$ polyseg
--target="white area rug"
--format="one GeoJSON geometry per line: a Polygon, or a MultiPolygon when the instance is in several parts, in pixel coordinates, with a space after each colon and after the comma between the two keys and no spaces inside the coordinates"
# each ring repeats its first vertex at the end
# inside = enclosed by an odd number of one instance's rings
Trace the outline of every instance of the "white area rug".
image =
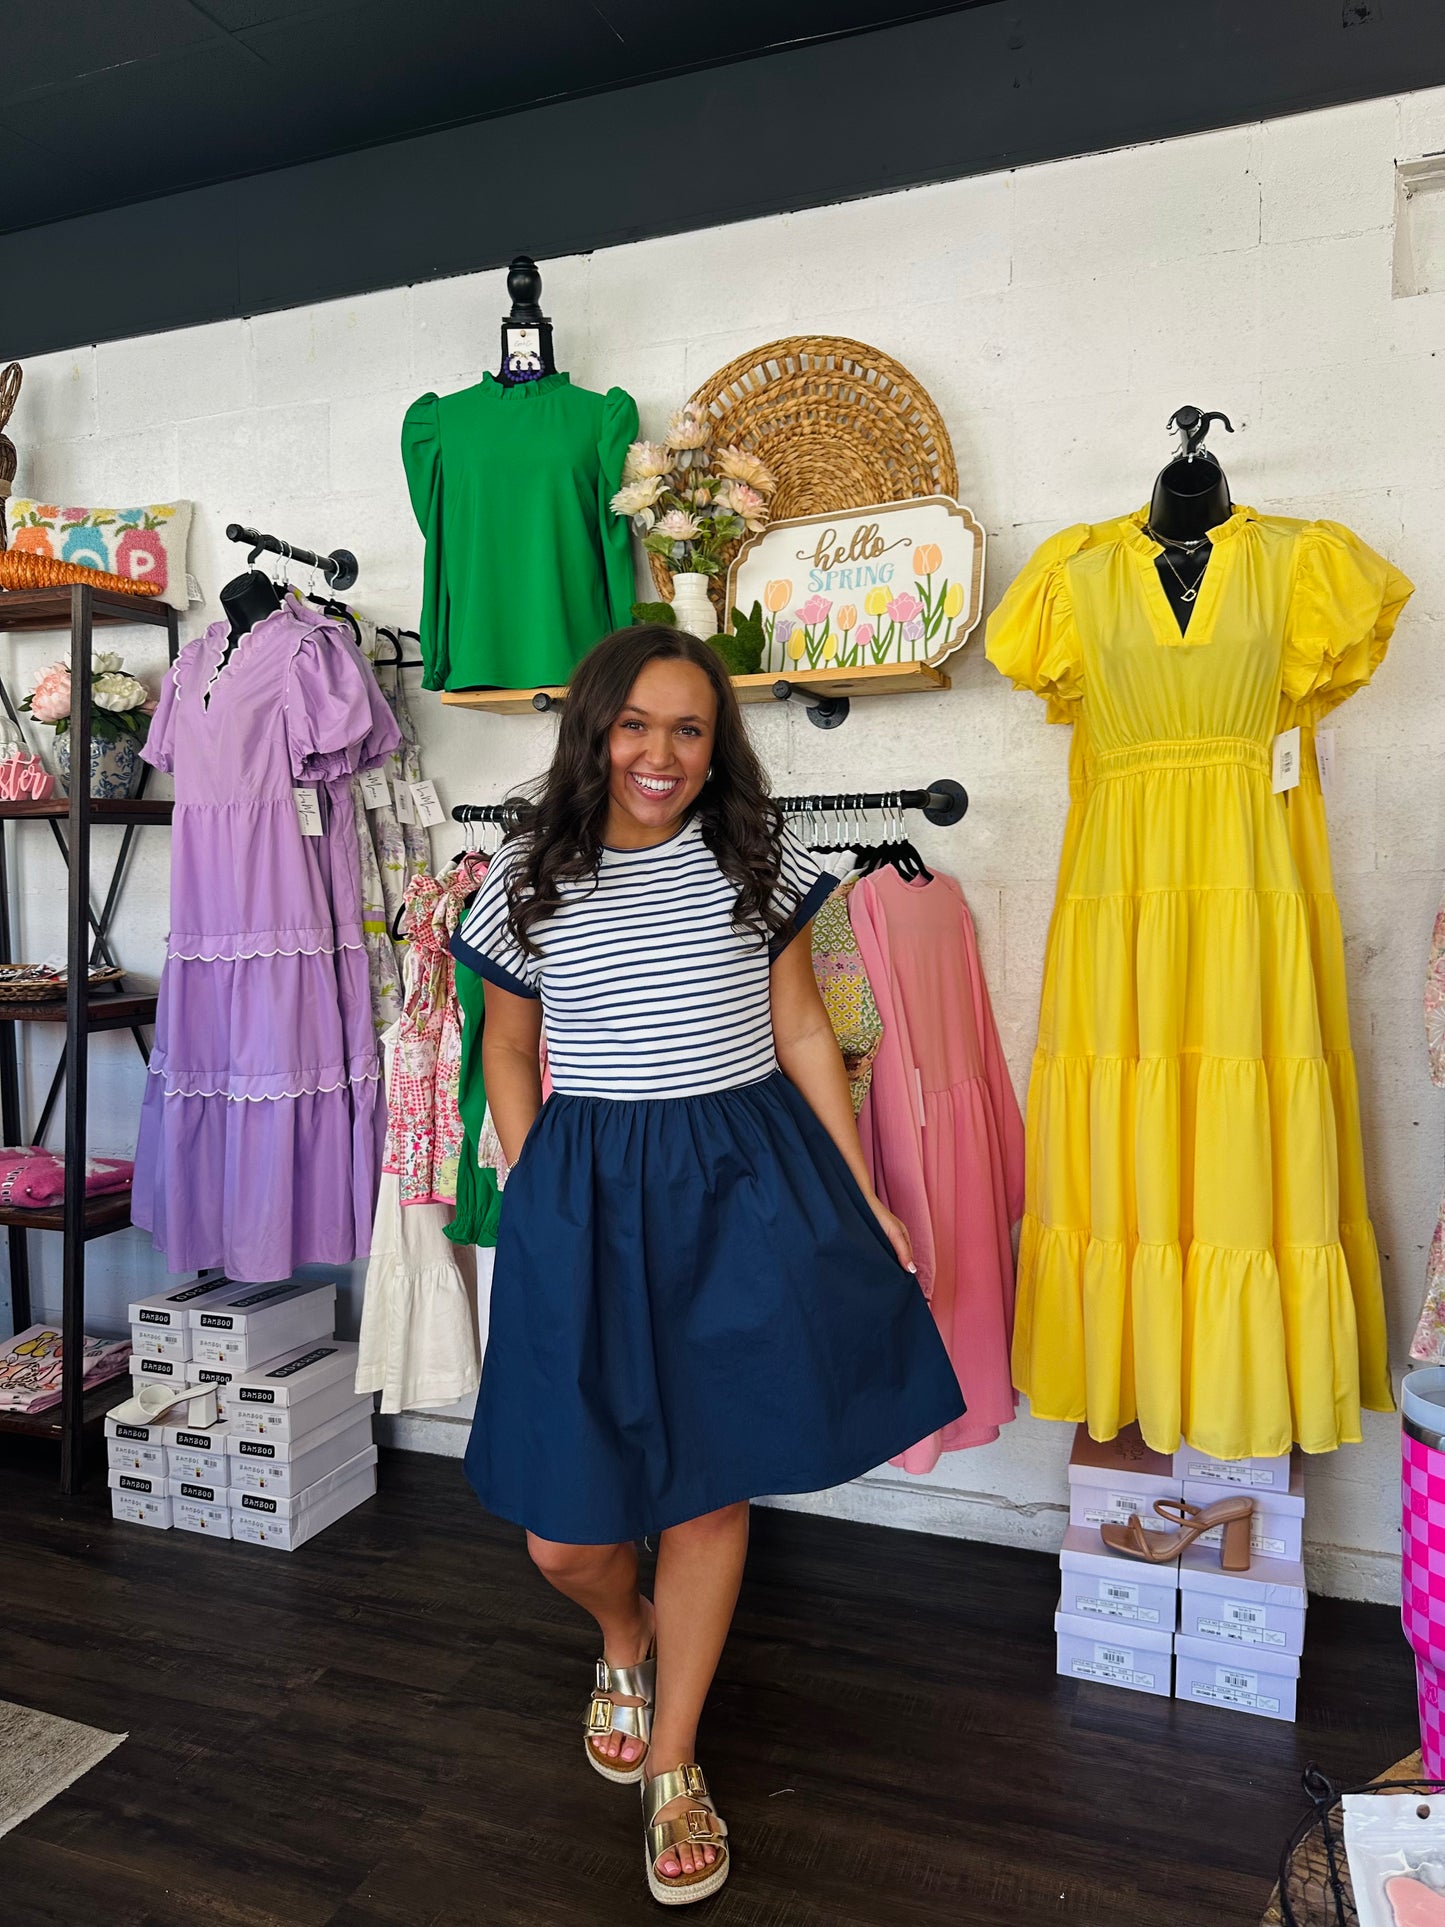
{"type": "Polygon", "coordinates": [[[0,1701],[0,1836],[15,1828],[102,1760],[127,1737],[52,1716],[16,1704],[0,1701]]]}

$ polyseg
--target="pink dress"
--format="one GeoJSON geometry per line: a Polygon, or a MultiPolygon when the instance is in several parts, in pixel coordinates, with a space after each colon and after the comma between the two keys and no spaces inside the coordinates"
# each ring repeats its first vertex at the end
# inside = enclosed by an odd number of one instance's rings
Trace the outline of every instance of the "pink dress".
{"type": "Polygon", "coordinates": [[[1010,1228],[1023,1210],[1024,1138],[1022,1118],[1000,1047],[968,908],[956,880],[944,875],[911,884],[887,867],[859,881],[850,900],[852,923],[882,1022],[883,1036],[858,1124],[870,1177],[879,1197],[908,1225],[921,1284],[966,1399],[967,1413],[890,1461],[911,1473],[930,1471],[943,1452],[992,1442],[1016,1410],[1009,1366],[1015,1273],[1010,1228]]]}

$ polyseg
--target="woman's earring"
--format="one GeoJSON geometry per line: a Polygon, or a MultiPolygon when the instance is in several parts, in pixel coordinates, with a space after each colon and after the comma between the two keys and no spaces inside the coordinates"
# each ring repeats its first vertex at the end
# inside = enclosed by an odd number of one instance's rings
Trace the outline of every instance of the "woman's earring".
{"type": "Polygon", "coordinates": [[[713,770],[712,766],[709,766],[705,775],[704,782],[712,780],[713,774],[713,770]]]}

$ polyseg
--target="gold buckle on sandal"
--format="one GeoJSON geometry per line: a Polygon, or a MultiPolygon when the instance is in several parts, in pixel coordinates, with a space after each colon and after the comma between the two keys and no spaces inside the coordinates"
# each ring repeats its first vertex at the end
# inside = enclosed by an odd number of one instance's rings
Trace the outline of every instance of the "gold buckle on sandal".
{"type": "Polygon", "coordinates": [[[588,1732],[606,1734],[612,1730],[613,1705],[610,1700],[594,1696],[589,1707],[587,1722],[588,1732]]]}
{"type": "Polygon", "coordinates": [[[685,1816],[690,1837],[694,1839],[712,1837],[712,1815],[703,1809],[692,1808],[685,1811],[685,1816]]]}
{"type": "Polygon", "coordinates": [[[700,1766],[694,1763],[684,1763],[681,1768],[685,1794],[697,1797],[706,1797],[707,1791],[705,1779],[700,1766]]]}

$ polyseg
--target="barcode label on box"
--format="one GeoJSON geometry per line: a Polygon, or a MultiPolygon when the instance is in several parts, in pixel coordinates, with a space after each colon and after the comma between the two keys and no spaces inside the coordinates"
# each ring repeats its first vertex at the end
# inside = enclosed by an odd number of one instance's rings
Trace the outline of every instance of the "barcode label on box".
{"type": "Polygon", "coordinates": [[[1112,1492],[1101,1495],[1102,1505],[1097,1498],[1085,1511],[1083,1516],[1086,1523],[1099,1524],[1114,1522],[1127,1523],[1130,1518],[1148,1507],[1138,1494],[1112,1492]]]}
{"type": "Polygon", "coordinates": [[[1272,1483],[1273,1474],[1267,1470],[1225,1461],[1208,1460],[1189,1464],[1186,1468],[1185,1476],[1192,1479],[1250,1487],[1266,1487],[1272,1483]]]}
{"type": "Polygon", "coordinates": [[[1147,1686],[1153,1684],[1153,1676],[1135,1669],[1133,1652],[1122,1649],[1096,1647],[1094,1660],[1076,1660],[1071,1663],[1070,1672],[1077,1677],[1095,1679],[1109,1683],[1137,1686],[1147,1686]]]}
{"type": "Polygon", "coordinates": [[[1106,1595],[1106,1589],[1101,1587],[1099,1596],[1093,1598],[1081,1596],[1076,1599],[1076,1609],[1083,1615],[1108,1617],[1139,1624],[1158,1624],[1160,1617],[1158,1610],[1137,1605],[1137,1589],[1131,1588],[1121,1589],[1136,1594],[1135,1602],[1116,1599],[1106,1595]]]}
{"type": "Polygon", "coordinates": [[[1265,1712],[1279,1712],[1281,1703],[1278,1697],[1260,1693],[1257,1674],[1218,1667],[1213,1684],[1202,1680],[1191,1681],[1190,1697],[1216,1704],[1253,1708],[1265,1712]]]}
{"type": "Polygon", "coordinates": [[[1198,1622],[1199,1633],[1209,1636],[1230,1640],[1236,1643],[1281,1648],[1286,1645],[1286,1635],[1281,1631],[1269,1629],[1261,1623],[1226,1620],[1202,1619],[1198,1622]]]}

